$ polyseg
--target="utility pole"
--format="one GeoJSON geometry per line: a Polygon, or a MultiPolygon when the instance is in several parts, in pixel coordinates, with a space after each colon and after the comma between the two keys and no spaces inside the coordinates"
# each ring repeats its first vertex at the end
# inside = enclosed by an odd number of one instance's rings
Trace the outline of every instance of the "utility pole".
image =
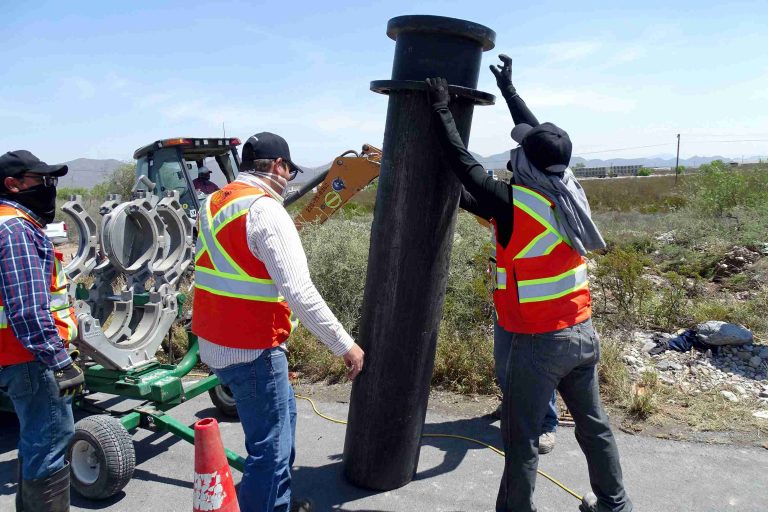
{"type": "Polygon", "coordinates": [[[677,137],[677,152],[676,156],[675,173],[675,186],[677,186],[679,170],[679,161],[680,139],[680,135],[678,132],[677,137]]]}
{"type": "Polygon", "coordinates": [[[226,136],[225,123],[223,122],[222,121],[223,138],[226,138],[226,136]]]}

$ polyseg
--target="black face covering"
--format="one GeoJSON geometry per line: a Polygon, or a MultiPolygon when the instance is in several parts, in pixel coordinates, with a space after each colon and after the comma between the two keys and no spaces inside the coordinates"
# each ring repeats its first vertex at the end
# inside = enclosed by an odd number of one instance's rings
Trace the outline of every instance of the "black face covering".
{"type": "Polygon", "coordinates": [[[56,187],[49,187],[42,184],[13,194],[5,194],[5,197],[18,203],[26,207],[41,218],[44,224],[48,224],[54,220],[56,211],[56,187]]]}

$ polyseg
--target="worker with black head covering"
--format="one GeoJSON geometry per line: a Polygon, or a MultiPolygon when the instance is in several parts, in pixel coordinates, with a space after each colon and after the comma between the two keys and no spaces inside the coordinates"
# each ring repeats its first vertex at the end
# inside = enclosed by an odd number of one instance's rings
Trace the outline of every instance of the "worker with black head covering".
{"type": "Polygon", "coordinates": [[[617,447],[599,396],[597,365],[599,358],[599,341],[591,320],[591,305],[585,253],[606,246],[592,219],[588,202],[583,190],[568,167],[572,149],[569,134],[551,123],[539,123],[516,92],[511,79],[511,58],[501,55],[503,66],[490,66],[516,124],[512,136],[521,146],[511,151],[508,167],[514,174],[511,183],[494,180],[471,155],[462,142],[449,109],[450,94],[444,78],[427,79],[429,96],[438,124],[437,130],[446,162],[463,185],[461,205],[468,210],[492,222],[496,237],[497,278],[494,299],[498,325],[509,336],[510,350],[507,358],[502,406],[501,427],[505,453],[505,467],[496,503],[496,511],[534,512],[533,494],[538,463],[539,435],[555,389],[559,391],[574,418],[577,440],[586,456],[592,490],[582,501],[580,511],[629,512],[633,507],[625,492],[617,447]]]}

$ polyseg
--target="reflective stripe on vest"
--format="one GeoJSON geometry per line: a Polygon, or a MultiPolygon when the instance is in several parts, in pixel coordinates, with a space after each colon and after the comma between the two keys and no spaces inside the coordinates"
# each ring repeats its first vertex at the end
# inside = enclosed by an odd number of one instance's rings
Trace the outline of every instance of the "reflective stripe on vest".
{"type": "Polygon", "coordinates": [[[506,289],[507,277],[507,273],[506,269],[501,267],[497,267],[496,271],[497,283],[497,289],[506,289]]]}
{"type": "MultiPolygon", "coordinates": [[[[519,252],[515,255],[513,259],[538,257],[550,254],[560,242],[570,245],[569,241],[564,234],[560,223],[555,211],[545,199],[531,190],[514,185],[513,201],[514,205],[528,214],[541,224],[546,230],[535,237],[519,252]]],[[[506,289],[506,268],[497,268],[497,289],[506,289]]]]}
{"type": "MultiPolygon", "coordinates": [[[[527,213],[538,221],[549,231],[553,233],[560,240],[570,245],[570,241],[565,234],[557,217],[555,209],[551,207],[550,203],[540,195],[526,188],[518,186],[513,186],[514,191],[513,196],[514,205],[527,213]]],[[[523,257],[520,253],[517,257],[523,257]]]]}
{"type": "Polygon", "coordinates": [[[213,294],[250,300],[266,302],[281,302],[285,299],[279,295],[277,288],[272,280],[223,273],[201,267],[196,267],[197,272],[195,286],[213,294]]]}
{"type": "Polygon", "coordinates": [[[537,302],[559,298],[588,286],[588,280],[586,263],[557,276],[523,281],[518,282],[518,295],[520,303],[537,302]]]}
{"type": "Polygon", "coordinates": [[[4,329],[8,327],[8,323],[6,315],[4,306],[0,306],[0,329],[4,329]]]}
{"type": "Polygon", "coordinates": [[[70,342],[76,339],[78,332],[78,325],[70,299],[68,292],[68,287],[69,281],[63,269],[62,262],[56,257],[54,257],[54,274],[55,282],[50,294],[50,309],[61,338],[70,342]],[[61,331],[65,328],[65,332],[61,331]]]}
{"type": "Polygon", "coordinates": [[[211,213],[210,201],[206,201],[204,211],[200,219],[200,234],[196,248],[196,261],[207,252],[215,269],[209,269],[196,265],[196,274],[195,287],[205,290],[212,294],[255,301],[268,302],[281,302],[285,300],[279,293],[273,280],[250,277],[226,252],[216,239],[216,234],[229,223],[246,214],[255,200],[265,194],[257,193],[236,199],[219,210],[214,217],[211,213]]]}
{"type": "Polygon", "coordinates": [[[246,214],[251,204],[264,193],[246,196],[235,200],[218,211],[212,219],[210,207],[210,201],[206,200],[200,222],[200,230],[196,246],[196,261],[207,251],[216,270],[225,274],[247,276],[246,272],[241,269],[219,244],[215,236],[217,232],[239,217],[246,214]]]}

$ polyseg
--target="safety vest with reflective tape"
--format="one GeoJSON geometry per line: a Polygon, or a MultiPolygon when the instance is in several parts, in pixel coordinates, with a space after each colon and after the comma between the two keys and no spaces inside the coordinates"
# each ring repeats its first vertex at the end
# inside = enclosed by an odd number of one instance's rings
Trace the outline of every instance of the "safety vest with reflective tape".
{"type": "Polygon", "coordinates": [[[531,334],[555,331],[577,324],[591,317],[591,300],[588,284],[586,261],[570,244],[558,219],[552,202],[542,195],[526,187],[513,185],[513,231],[509,242],[505,248],[497,243],[496,252],[497,263],[494,299],[499,325],[511,332],[531,334]]]}
{"type": "Polygon", "coordinates": [[[263,349],[277,346],[287,339],[295,325],[291,311],[285,300],[279,293],[263,262],[254,256],[247,245],[246,224],[247,214],[252,203],[268,193],[264,189],[239,182],[233,182],[208,197],[202,207],[198,220],[198,237],[196,243],[195,270],[195,287],[192,330],[196,335],[216,344],[233,348],[263,349]]]}
{"type": "MultiPolygon", "coordinates": [[[[68,292],[68,281],[62,265],[63,254],[54,250],[54,260],[51,281],[49,306],[54,323],[65,347],[77,337],[77,322],[74,309],[70,302],[68,292]]],[[[36,358],[16,337],[8,320],[8,312],[1,295],[0,298],[0,366],[16,364],[32,361],[36,358]]],[[[14,218],[21,218],[30,223],[42,232],[42,227],[31,217],[24,212],[8,205],[2,204],[0,208],[0,225],[14,218]]]]}

